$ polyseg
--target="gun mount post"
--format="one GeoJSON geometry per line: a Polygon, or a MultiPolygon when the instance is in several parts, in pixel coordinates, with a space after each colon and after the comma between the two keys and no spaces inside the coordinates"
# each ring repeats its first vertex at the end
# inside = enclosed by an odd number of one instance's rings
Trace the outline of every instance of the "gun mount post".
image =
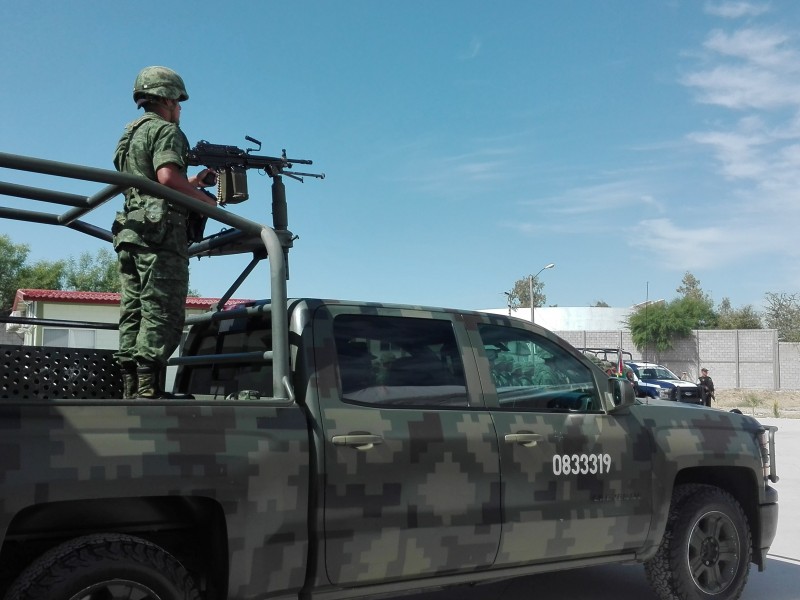
{"type": "Polygon", "coordinates": [[[283,183],[281,176],[275,174],[271,188],[272,192],[272,204],[273,228],[277,231],[286,231],[288,228],[288,211],[286,199],[285,185],[283,183]]]}
{"type": "Polygon", "coordinates": [[[272,176],[273,182],[271,186],[272,198],[272,206],[273,228],[281,241],[283,249],[284,260],[286,264],[286,278],[289,279],[289,266],[288,256],[289,250],[292,246],[292,235],[288,228],[288,207],[287,207],[285,186],[280,175],[276,174],[272,176]]]}

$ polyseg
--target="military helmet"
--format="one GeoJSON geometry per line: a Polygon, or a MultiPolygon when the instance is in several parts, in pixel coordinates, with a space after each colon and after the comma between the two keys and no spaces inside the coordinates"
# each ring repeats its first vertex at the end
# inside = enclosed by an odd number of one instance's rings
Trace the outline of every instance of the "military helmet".
{"type": "Polygon", "coordinates": [[[137,76],[134,85],[133,98],[139,108],[145,102],[148,96],[152,96],[181,101],[187,101],[189,97],[182,79],[176,72],[168,68],[160,66],[150,66],[141,70],[137,76]]]}

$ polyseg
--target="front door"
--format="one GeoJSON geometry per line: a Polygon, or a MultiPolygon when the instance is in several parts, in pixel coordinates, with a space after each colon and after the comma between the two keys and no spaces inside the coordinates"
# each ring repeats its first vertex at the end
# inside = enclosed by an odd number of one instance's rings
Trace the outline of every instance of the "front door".
{"type": "Polygon", "coordinates": [[[496,566],[580,558],[634,550],[642,545],[650,526],[652,484],[651,437],[631,417],[606,414],[603,408],[599,386],[592,370],[564,347],[563,342],[527,330],[483,322],[476,327],[487,359],[479,361],[490,373],[483,378],[490,381],[487,402],[491,407],[500,445],[504,521],[500,552],[496,566]]]}

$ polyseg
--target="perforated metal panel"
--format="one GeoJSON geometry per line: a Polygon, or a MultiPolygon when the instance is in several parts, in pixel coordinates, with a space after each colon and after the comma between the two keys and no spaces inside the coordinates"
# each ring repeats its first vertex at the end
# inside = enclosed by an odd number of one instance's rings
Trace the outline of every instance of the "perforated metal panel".
{"type": "Polygon", "coordinates": [[[113,356],[114,351],[108,350],[0,345],[0,399],[109,399],[122,397],[122,381],[120,369],[113,356]]]}

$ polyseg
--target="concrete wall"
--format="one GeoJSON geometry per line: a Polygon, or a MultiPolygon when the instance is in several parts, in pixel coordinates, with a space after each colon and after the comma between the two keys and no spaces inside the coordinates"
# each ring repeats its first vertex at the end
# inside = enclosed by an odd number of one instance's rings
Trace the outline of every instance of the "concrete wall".
{"type": "Polygon", "coordinates": [[[555,333],[576,347],[593,347],[620,348],[630,352],[635,360],[646,360],[663,364],[679,375],[685,370],[692,380],[696,380],[702,367],[707,368],[718,389],[737,388],[800,390],[800,344],[778,343],[776,330],[695,330],[690,337],[677,341],[669,351],[659,352],[654,348],[635,349],[628,331],[556,331],[555,333]]]}
{"type": "Polygon", "coordinates": [[[780,342],[778,345],[780,382],[782,389],[793,390],[800,389],[800,344],[794,343],[780,342]]]}

